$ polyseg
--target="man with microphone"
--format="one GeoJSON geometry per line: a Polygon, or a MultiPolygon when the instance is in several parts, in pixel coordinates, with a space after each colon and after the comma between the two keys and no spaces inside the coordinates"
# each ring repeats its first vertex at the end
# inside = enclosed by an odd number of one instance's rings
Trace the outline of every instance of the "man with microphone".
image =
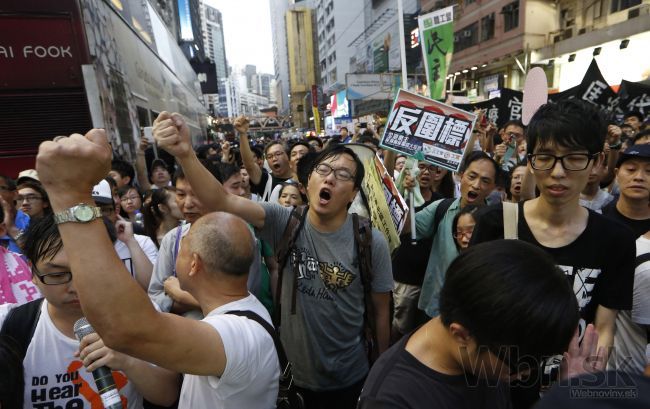
{"type": "MultiPolygon", "coordinates": [[[[179,382],[178,374],[108,348],[96,333],[85,336],[81,343],[76,339],[73,329],[75,322],[84,316],[74,283],[70,265],[71,252],[63,244],[53,216],[49,215],[30,224],[23,236],[23,253],[32,266],[32,279],[44,298],[19,306],[12,304],[0,305],[0,334],[10,340],[23,358],[24,374],[24,408],[101,408],[102,397],[96,384],[97,379],[91,372],[103,367],[106,374],[113,369],[111,383],[115,385],[111,392],[119,406],[105,406],[113,408],[141,409],[143,398],[158,405],[169,406],[177,399],[179,382]]],[[[102,268],[100,263],[96,262],[86,270],[92,274],[102,268]]],[[[137,285],[136,280],[124,276],[124,280],[137,285]]],[[[112,247],[107,249],[105,254],[116,255],[112,247]]],[[[107,235],[104,225],[100,222],[102,234],[107,235]]],[[[86,240],[93,241],[91,237],[86,236],[86,240]]]]}
{"type": "Polygon", "coordinates": [[[59,216],[58,229],[67,252],[79,301],[87,318],[107,347],[185,375],[178,408],[213,408],[236,407],[254,409],[275,407],[279,383],[280,367],[273,339],[264,327],[252,319],[228,313],[235,311],[253,312],[270,324],[270,318],[265,308],[247,289],[247,275],[255,250],[253,237],[245,222],[236,216],[223,213],[211,213],[197,220],[181,239],[176,265],[176,269],[181,288],[189,292],[198,302],[205,318],[199,321],[156,311],[146,294],[139,288],[115,253],[91,196],[91,189],[107,172],[110,165],[111,151],[103,130],[92,130],[84,136],[77,134],[40,145],[36,168],[44,175],[41,179],[49,194],[55,216],[59,216]]]}

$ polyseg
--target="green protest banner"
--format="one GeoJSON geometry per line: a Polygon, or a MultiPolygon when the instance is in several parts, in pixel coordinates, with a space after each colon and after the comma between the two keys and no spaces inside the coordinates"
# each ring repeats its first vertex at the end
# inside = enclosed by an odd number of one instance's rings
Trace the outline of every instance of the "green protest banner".
{"type": "Polygon", "coordinates": [[[453,51],[454,36],[453,29],[453,6],[438,10],[418,17],[418,22],[421,46],[430,95],[431,99],[440,99],[444,98],[444,93],[448,68],[451,62],[453,51]]]}

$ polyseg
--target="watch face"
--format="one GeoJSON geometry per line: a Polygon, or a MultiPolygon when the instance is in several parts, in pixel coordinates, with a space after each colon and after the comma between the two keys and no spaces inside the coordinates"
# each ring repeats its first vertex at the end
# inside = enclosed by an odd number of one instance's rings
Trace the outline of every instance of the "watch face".
{"type": "Polygon", "coordinates": [[[91,206],[77,206],[74,212],[76,219],[82,222],[87,222],[93,219],[94,214],[91,206]]]}

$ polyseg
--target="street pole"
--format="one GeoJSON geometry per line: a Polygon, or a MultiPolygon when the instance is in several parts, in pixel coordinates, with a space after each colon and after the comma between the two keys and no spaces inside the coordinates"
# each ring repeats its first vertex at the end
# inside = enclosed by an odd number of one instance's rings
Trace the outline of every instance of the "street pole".
{"type": "Polygon", "coordinates": [[[406,59],[405,34],[404,30],[403,11],[403,0],[397,0],[398,12],[399,33],[400,39],[400,48],[402,75],[402,89],[408,90],[407,74],[406,59]]]}

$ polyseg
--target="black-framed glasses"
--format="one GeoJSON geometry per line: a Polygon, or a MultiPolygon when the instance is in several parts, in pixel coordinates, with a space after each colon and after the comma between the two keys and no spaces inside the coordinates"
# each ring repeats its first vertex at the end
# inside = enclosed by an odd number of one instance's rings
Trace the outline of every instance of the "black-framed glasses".
{"type": "Polygon", "coordinates": [[[41,282],[46,285],[59,285],[69,283],[72,279],[72,272],[68,271],[55,272],[43,274],[37,269],[35,265],[32,265],[32,269],[34,274],[38,277],[41,282]]]}
{"type": "Polygon", "coordinates": [[[322,176],[326,177],[333,172],[336,179],[340,181],[349,181],[353,180],[355,176],[348,170],[344,168],[338,168],[336,169],[329,165],[325,163],[319,163],[314,169],[315,172],[322,176]]]}
{"type": "Polygon", "coordinates": [[[549,170],[555,167],[558,160],[560,160],[563,168],[569,171],[580,171],[585,169],[588,167],[589,163],[597,154],[580,153],[572,153],[562,156],[557,156],[549,154],[529,154],[528,158],[533,169],[538,170],[549,170]]]}
{"type": "Polygon", "coordinates": [[[418,168],[421,172],[428,171],[430,172],[428,173],[434,173],[437,171],[438,167],[434,165],[420,164],[418,164],[418,168]]]}

